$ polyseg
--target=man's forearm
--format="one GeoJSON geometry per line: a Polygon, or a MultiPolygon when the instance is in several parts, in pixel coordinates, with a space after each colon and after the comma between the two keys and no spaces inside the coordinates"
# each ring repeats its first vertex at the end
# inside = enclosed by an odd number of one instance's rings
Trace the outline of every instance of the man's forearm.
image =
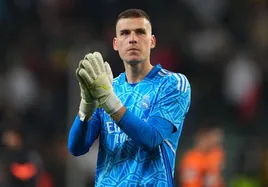
{"type": "Polygon", "coordinates": [[[119,111],[114,114],[117,116],[113,116],[114,119],[119,127],[134,141],[146,149],[152,149],[158,145],[173,132],[173,125],[166,120],[162,118],[158,117],[154,117],[152,118],[147,122],[145,122],[137,117],[129,111],[122,107],[119,111]]]}
{"type": "Polygon", "coordinates": [[[99,134],[100,129],[99,125],[99,121],[95,118],[91,118],[90,121],[81,121],[77,115],[70,130],[68,140],[68,148],[71,154],[75,156],[79,156],[84,154],[88,152],[89,149],[99,134]]]}

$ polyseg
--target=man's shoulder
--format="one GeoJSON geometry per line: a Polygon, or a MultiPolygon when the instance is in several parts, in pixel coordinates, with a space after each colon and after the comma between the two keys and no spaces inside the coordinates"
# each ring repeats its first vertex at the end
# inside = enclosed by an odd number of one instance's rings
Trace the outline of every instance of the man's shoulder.
{"type": "Polygon", "coordinates": [[[161,69],[158,73],[157,77],[156,75],[156,80],[162,82],[162,85],[169,86],[177,86],[178,89],[182,91],[186,91],[187,88],[189,84],[188,78],[182,73],[178,73],[170,71],[165,69],[161,69]]]}
{"type": "Polygon", "coordinates": [[[164,80],[171,81],[175,81],[175,82],[179,80],[185,78],[183,79],[187,79],[186,75],[185,75],[182,73],[175,72],[162,68],[161,68],[158,73],[156,77],[164,80]]]}

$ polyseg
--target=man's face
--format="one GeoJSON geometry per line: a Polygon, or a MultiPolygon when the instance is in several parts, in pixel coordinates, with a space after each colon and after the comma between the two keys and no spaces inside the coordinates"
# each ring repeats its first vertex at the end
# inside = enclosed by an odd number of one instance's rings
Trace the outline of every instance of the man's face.
{"type": "Polygon", "coordinates": [[[126,19],[121,19],[117,22],[116,29],[116,36],[113,41],[113,45],[114,49],[115,50],[119,52],[119,55],[123,61],[128,63],[129,64],[136,64],[142,62],[146,60],[150,57],[150,53],[151,49],[155,47],[156,41],[155,37],[151,32],[151,25],[149,21],[147,19],[143,18],[124,18],[126,19]]]}

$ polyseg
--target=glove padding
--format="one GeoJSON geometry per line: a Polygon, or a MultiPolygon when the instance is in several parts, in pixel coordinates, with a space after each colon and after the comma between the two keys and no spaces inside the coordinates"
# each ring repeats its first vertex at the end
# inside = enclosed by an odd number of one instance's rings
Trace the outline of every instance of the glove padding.
{"type": "MultiPolygon", "coordinates": [[[[79,71],[83,68],[82,62],[85,60],[81,60],[83,61],[80,61],[79,66],[76,70],[76,76],[79,83],[81,100],[80,103],[79,108],[79,112],[80,120],[84,121],[85,119],[86,118],[91,117],[95,110],[98,106],[99,105],[97,100],[94,100],[94,99],[91,95],[89,88],[90,87],[88,83],[79,75],[79,71]]],[[[108,63],[106,61],[104,65],[105,67],[105,71],[108,77],[110,84],[112,84],[113,79],[113,75],[110,67],[108,63]]],[[[85,58],[86,60],[86,57],[85,58]]]]}
{"type": "Polygon", "coordinates": [[[93,54],[89,53],[81,63],[81,67],[78,71],[79,76],[83,79],[86,84],[91,96],[93,99],[98,101],[100,107],[101,107],[110,115],[116,112],[123,106],[121,102],[117,96],[115,94],[110,80],[113,78],[112,72],[110,67],[108,63],[103,61],[103,59],[100,53],[98,52],[94,52],[93,54]]]}
{"type": "Polygon", "coordinates": [[[79,69],[80,69],[79,67],[76,71],[76,76],[78,80],[80,89],[80,94],[81,98],[80,102],[78,115],[79,115],[81,121],[84,121],[86,117],[87,118],[91,117],[93,113],[97,107],[98,105],[97,101],[94,100],[91,95],[88,88],[86,83],[81,77],[79,74],[79,69]]]}

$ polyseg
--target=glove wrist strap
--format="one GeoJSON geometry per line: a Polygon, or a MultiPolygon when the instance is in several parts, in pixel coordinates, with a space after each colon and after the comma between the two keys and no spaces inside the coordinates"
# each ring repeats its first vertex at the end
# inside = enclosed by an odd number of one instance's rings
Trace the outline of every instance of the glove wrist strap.
{"type": "Polygon", "coordinates": [[[87,102],[83,99],[81,99],[79,108],[79,112],[78,114],[80,118],[81,121],[85,121],[83,120],[90,118],[94,112],[97,107],[97,103],[98,102],[94,101],[90,103],[87,102]]]}
{"type": "Polygon", "coordinates": [[[114,114],[116,112],[122,107],[123,107],[123,105],[119,98],[114,94],[116,93],[111,93],[105,102],[101,105],[104,110],[110,115],[114,114]]]}

